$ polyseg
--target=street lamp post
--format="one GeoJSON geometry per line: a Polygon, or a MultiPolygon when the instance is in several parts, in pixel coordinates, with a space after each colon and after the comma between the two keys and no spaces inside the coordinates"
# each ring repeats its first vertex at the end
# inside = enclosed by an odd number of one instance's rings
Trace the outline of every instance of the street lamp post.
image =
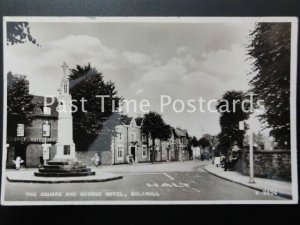
{"type": "MultiPolygon", "coordinates": [[[[249,183],[255,183],[254,178],[254,161],[253,156],[254,158],[253,151],[253,127],[249,124],[250,127],[249,132],[249,176],[250,178],[249,183]]],[[[244,130],[245,123],[244,121],[240,121],[239,125],[239,129],[242,130],[244,130]]]]}
{"type": "Polygon", "coordinates": [[[253,151],[253,131],[250,127],[249,143],[249,172],[250,178],[249,183],[255,183],[254,178],[254,168],[253,151]]]}

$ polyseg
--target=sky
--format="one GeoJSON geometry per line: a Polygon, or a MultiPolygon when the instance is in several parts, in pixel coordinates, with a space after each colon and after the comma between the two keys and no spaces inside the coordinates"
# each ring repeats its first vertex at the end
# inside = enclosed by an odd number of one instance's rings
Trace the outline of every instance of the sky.
{"type": "Polygon", "coordinates": [[[7,46],[5,50],[5,70],[18,74],[26,75],[30,83],[30,93],[37,95],[56,95],[63,74],[61,66],[64,61],[73,69],[76,65],[85,65],[89,63],[99,71],[103,73],[104,79],[115,83],[119,94],[128,100],[133,99],[139,103],[142,99],[149,99],[151,110],[161,112],[160,95],[167,95],[171,97],[172,104],[176,99],[181,99],[185,104],[185,110],[180,113],[174,111],[172,105],[165,107],[162,115],[165,121],[174,127],[178,126],[188,130],[189,134],[199,137],[203,134],[208,133],[214,135],[220,132],[218,113],[196,111],[192,113],[187,112],[187,100],[192,99],[198,100],[200,96],[207,100],[220,98],[227,90],[247,90],[251,69],[250,60],[246,61],[247,56],[246,47],[249,42],[249,32],[253,29],[254,23],[238,22],[214,23],[142,23],[110,22],[84,23],[30,22],[31,33],[42,47],[38,47],[30,43],[7,46]]]}

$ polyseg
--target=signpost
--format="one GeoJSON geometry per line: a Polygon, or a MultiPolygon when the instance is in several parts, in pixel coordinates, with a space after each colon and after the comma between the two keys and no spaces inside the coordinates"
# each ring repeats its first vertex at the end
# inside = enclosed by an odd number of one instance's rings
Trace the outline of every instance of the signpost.
{"type": "Polygon", "coordinates": [[[46,137],[45,140],[44,144],[42,144],[42,153],[43,157],[44,165],[46,165],[48,160],[50,159],[50,150],[51,144],[47,144],[46,141],[46,137]]]}

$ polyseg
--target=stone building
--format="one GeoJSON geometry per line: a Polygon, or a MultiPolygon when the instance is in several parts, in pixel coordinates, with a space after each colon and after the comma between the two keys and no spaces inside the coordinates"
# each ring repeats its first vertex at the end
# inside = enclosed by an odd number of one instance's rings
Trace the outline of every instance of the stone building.
{"type": "MultiPolygon", "coordinates": [[[[180,161],[189,160],[190,158],[190,153],[188,150],[188,145],[187,130],[178,128],[171,128],[171,137],[167,140],[155,140],[155,161],[180,161]]],[[[151,147],[150,145],[150,149],[151,151],[151,147]]]]}
{"type": "Polygon", "coordinates": [[[49,155],[51,159],[55,154],[56,150],[57,134],[57,128],[58,114],[56,109],[57,105],[57,99],[52,105],[48,107],[44,107],[44,96],[33,96],[33,100],[32,100],[35,105],[34,113],[35,115],[33,120],[31,126],[26,126],[23,124],[18,124],[17,131],[15,137],[7,137],[7,151],[6,166],[10,168],[14,167],[13,160],[15,160],[18,155],[24,160],[23,166],[28,167],[37,167],[40,163],[40,156],[43,154],[42,149],[42,144],[46,143],[51,145],[49,155]]]}
{"type": "Polygon", "coordinates": [[[120,124],[116,126],[115,130],[115,134],[112,138],[111,153],[112,151],[112,164],[118,164],[127,163],[127,157],[130,153],[132,155],[134,160],[136,163],[141,162],[148,162],[150,158],[149,151],[147,147],[147,142],[146,137],[142,135],[141,128],[143,118],[139,117],[136,118],[132,117],[122,116],[121,121],[120,119],[120,124]]]}
{"type": "Polygon", "coordinates": [[[177,148],[177,150],[175,156],[175,160],[180,161],[189,160],[190,158],[190,153],[188,150],[188,145],[187,130],[185,129],[176,128],[175,131],[176,137],[175,141],[175,145],[179,146],[177,148]]]}

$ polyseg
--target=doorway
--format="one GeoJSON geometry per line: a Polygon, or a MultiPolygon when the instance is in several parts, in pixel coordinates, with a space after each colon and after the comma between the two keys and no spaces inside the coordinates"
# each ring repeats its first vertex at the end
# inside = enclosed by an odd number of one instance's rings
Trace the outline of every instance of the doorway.
{"type": "Polygon", "coordinates": [[[135,152],[135,147],[131,147],[131,154],[133,158],[134,161],[136,161],[135,152]]]}
{"type": "Polygon", "coordinates": [[[15,150],[14,161],[18,155],[19,157],[20,155],[21,159],[25,162],[21,163],[21,166],[26,166],[26,150],[27,146],[24,144],[16,144],[15,146],[15,150]]]}

